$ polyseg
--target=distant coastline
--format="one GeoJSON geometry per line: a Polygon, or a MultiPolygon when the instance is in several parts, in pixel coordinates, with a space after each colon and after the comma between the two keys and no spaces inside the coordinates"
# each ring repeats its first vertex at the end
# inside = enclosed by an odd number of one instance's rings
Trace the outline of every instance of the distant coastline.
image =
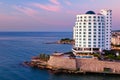
{"type": "Polygon", "coordinates": [[[61,39],[55,42],[47,42],[44,44],[69,44],[73,45],[74,44],[74,40],[69,38],[65,38],[61,39]]]}

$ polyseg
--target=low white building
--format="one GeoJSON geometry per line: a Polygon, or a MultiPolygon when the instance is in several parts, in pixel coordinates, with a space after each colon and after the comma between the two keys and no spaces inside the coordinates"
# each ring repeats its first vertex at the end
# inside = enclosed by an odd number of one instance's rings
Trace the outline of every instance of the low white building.
{"type": "Polygon", "coordinates": [[[72,48],[74,54],[79,53],[90,53],[99,52],[103,50],[111,50],[111,35],[112,19],[112,10],[101,10],[99,14],[98,12],[97,14],[94,12],[93,11],[89,11],[84,14],[80,14],[76,16],[76,20],[75,25],[73,28],[73,38],[75,41],[75,45],[73,46],[73,50],[72,48]]]}

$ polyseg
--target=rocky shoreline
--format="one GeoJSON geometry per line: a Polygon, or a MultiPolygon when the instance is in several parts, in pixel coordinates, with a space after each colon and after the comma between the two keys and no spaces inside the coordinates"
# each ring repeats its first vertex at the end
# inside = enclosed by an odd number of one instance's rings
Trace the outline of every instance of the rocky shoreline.
{"type": "MultiPolygon", "coordinates": [[[[60,68],[53,68],[53,67],[47,65],[47,62],[46,61],[39,60],[39,61],[25,61],[25,62],[23,62],[23,64],[24,66],[29,66],[33,68],[38,68],[38,69],[45,69],[45,70],[48,70],[51,71],[52,73],[57,74],[57,73],[78,73],[76,70],[69,70],[69,69],[60,69],[60,68]]],[[[80,73],[80,72],[79,73],[80,73]]]]}
{"type": "Polygon", "coordinates": [[[120,75],[120,74],[117,73],[113,74],[115,73],[101,72],[88,72],[90,71],[87,72],[76,70],[63,69],[57,68],[53,68],[47,65],[46,62],[42,61],[38,62],[39,63],[30,61],[26,61],[24,62],[23,63],[24,66],[29,66],[33,68],[36,68],[45,70],[49,70],[51,73],[56,74],[62,73],[75,74],[96,74],[109,75],[120,75]]]}
{"type": "MultiPolygon", "coordinates": [[[[48,70],[55,74],[60,73],[78,74],[85,74],[89,73],[102,74],[119,74],[120,76],[120,70],[119,65],[120,67],[120,62],[108,61],[103,61],[96,59],[98,58],[84,59],[79,59],[72,57],[71,58],[69,54],[56,53],[58,54],[50,55],[49,59],[42,59],[41,57],[41,59],[37,57],[31,59],[31,61],[27,61],[23,62],[23,65],[32,67],[33,68],[43,69],[48,70]]],[[[44,56],[48,57],[45,55],[44,55],[44,56]]],[[[41,56],[43,56],[42,54],[41,56]]]]}

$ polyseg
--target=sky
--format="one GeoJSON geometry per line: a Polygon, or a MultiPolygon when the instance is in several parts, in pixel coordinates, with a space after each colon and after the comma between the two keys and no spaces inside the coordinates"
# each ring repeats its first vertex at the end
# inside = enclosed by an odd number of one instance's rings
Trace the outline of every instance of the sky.
{"type": "Polygon", "coordinates": [[[45,31],[52,32],[50,31],[59,32],[71,32],[75,23],[76,15],[84,13],[90,10],[94,11],[97,13],[99,13],[101,9],[111,9],[113,12],[113,20],[112,20],[113,25],[112,30],[120,30],[120,10],[119,6],[120,0],[0,0],[0,31],[45,31]]]}

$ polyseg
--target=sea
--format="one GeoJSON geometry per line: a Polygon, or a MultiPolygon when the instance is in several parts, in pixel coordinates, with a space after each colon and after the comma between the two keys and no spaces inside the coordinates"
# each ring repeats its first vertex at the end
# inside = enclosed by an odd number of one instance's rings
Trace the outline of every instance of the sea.
{"type": "MultiPolygon", "coordinates": [[[[67,52],[71,51],[72,47],[72,45],[64,44],[45,44],[49,42],[54,42],[59,40],[63,38],[72,38],[72,32],[0,32],[0,80],[120,80],[120,76],[111,75],[107,75],[103,74],[102,75],[94,74],[89,74],[85,75],[81,74],[62,74],[64,73],[58,74],[54,74],[46,70],[37,69],[35,68],[30,68],[32,67],[22,65],[23,62],[26,61],[30,61],[33,56],[36,56],[40,54],[40,53],[51,54],[57,51],[58,52],[67,52]]],[[[66,64],[67,66],[67,63],[66,64]]]]}

